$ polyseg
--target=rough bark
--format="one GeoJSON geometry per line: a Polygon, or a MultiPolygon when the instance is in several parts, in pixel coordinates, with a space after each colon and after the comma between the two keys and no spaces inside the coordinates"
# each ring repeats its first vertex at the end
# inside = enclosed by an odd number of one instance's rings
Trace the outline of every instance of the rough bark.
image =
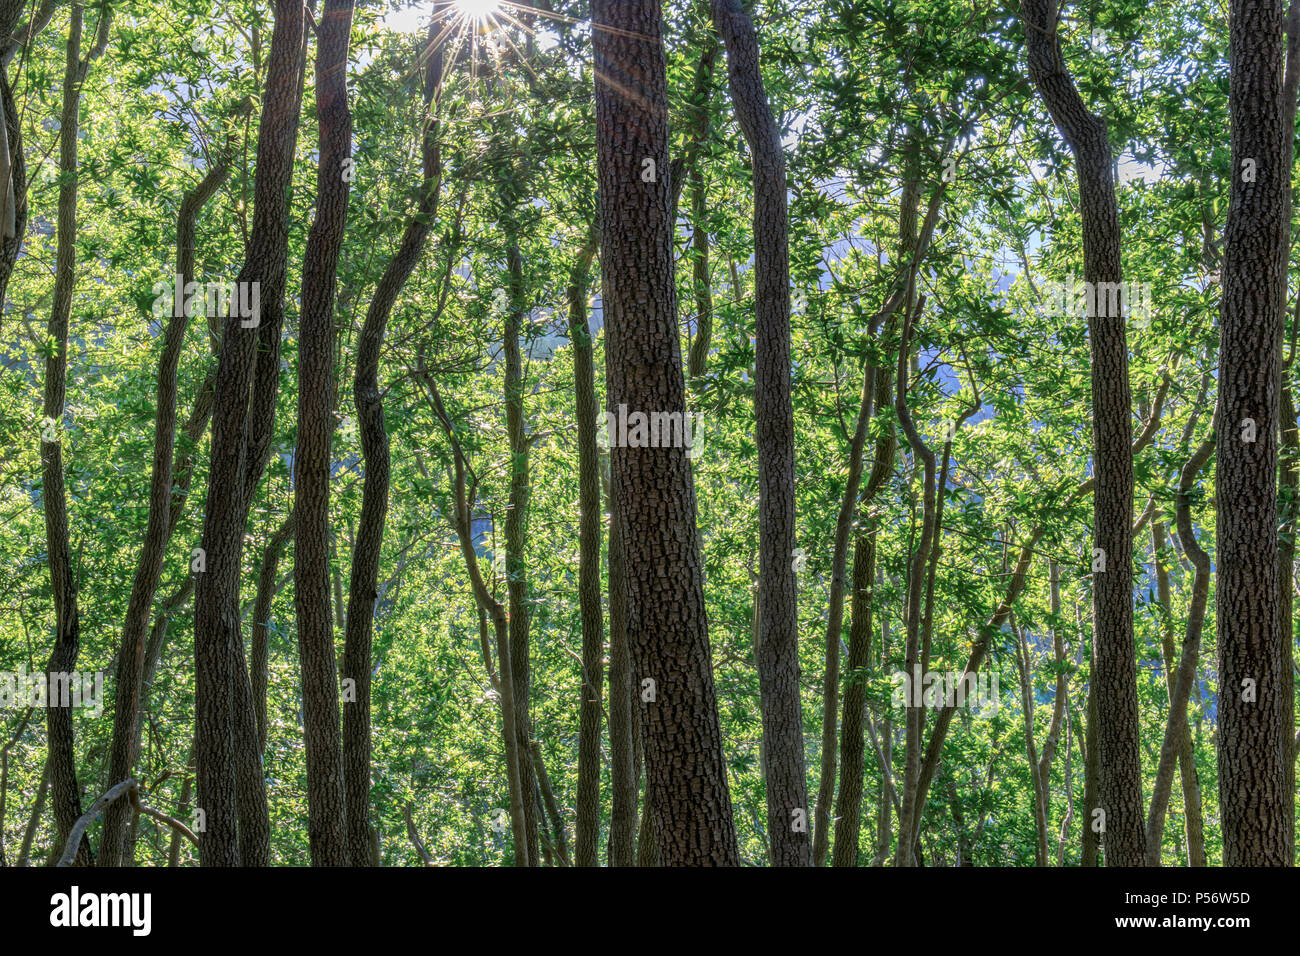
{"type": "MultiPolygon", "coordinates": [[[[57,216],[55,282],[48,334],[54,345],[45,362],[43,420],[39,432],[42,466],[41,490],[55,619],[55,642],[46,667],[47,680],[62,674],[65,681],[75,669],[80,646],[80,621],[77,578],[72,563],[63,459],[62,428],[65,410],[69,328],[76,278],[75,274],[79,107],[81,86],[90,63],[103,49],[98,43],[85,60],[80,59],[83,24],[83,3],[74,2],[71,9],[60,132],[60,181],[57,216]]],[[[46,710],[51,800],[59,843],[66,841],[81,816],[71,707],[52,700],[46,710]]],[[[73,854],[78,865],[90,865],[94,860],[84,832],[73,854]]],[[[109,9],[104,7],[98,29],[107,41],[109,9]]]]}
{"type": "Polygon", "coordinates": [[[243,541],[249,501],[266,459],[259,438],[273,423],[279,372],[279,343],[287,265],[288,203],[303,84],[305,9],[299,0],[277,0],[258,142],[253,223],[247,256],[236,283],[259,283],[260,316],[257,327],[244,327],[237,312],[225,317],[213,397],[211,450],[202,542],[207,564],[195,586],[196,761],[199,805],[206,813],[206,829],[201,838],[200,857],[208,866],[259,865],[269,860],[269,835],[258,755],[256,722],[240,632],[239,589],[243,541]],[[250,410],[250,387],[257,368],[254,408],[250,410]]]}
{"type": "Polygon", "coordinates": [[[609,649],[609,722],[611,781],[611,811],[607,854],[609,866],[636,866],[636,846],[640,769],[637,757],[636,690],[639,684],[633,680],[626,628],[626,585],[623,569],[623,547],[607,479],[604,496],[609,510],[608,553],[609,649]]]}
{"type": "Polygon", "coordinates": [[[794,433],[790,363],[790,314],[787,188],[783,147],[761,77],[757,36],[752,22],[737,0],[713,0],[713,18],[727,49],[729,83],[736,116],[750,149],[754,188],[753,222],[756,286],[756,343],[755,410],[759,482],[759,555],[758,664],[763,722],[771,861],[774,866],[808,866],[811,862],[798,655],[797,577],[793,565],[796,538],[794,433]]]}
{"type": "MultiPolygon", "coordinates": [[[[113,736],[110,754],[109,779],[125,779],[132,774],[139,747],[137,733],[145,647],[163,564],[173,533],[173,471],[176,455],[178,366],[192,310],[183,292],[194,277],[197,214],[225,181],[230,171],[230,142],[196,187],[184,195],[178,212],[176,273],[178,285],[163,336],[163,350],[158,363],[153,455],[146,530],[130,592],[117,668],[113,736]]],[[[104,811],[99,866],[118,867],[130,862],[125,858],[127,816],[132,808],[128,802],[116,801],[104,811]]]]}
{"type": "Polygon", "coordinates": [[[347,67],[353,0],[327,0],[317,32],[316,99],[319,128],[316,209],[304,256],[300,331],[297,447],[294,457],[295,520],[294,593],[301,674],[309,814],[309,847],[313,865],[340,866],[349,863],[347,821],[340,733],[339,688],[335,665],[334,622],[331,607],[331,539],[329,507],[336,392],[334,315],[338,260],[344,237],[351,176],[344,173],[351,150],[351,116],[348,104],[347,67]]]}
{"type": "MultiPolygon", "coordinates": [[[[665,865],[737,865],[738,856],[711,666],[696,520],[696,500],[687,448],[611,448],[613,505],[623,533],[627,588],[627,627],[636,673],[644,688],[639,698],[648,792],[660,862],[665,865]]],[[[607,333],[607,397],[612,406],[624,405],[636,412],[686,413],[673,270],[665,57],[660,4],[654,0],[599,0],[592,6],[603,299],[607,333]]]]}
{"type": "Polygon", "coordinates": [[[1290,812],[1293,794],[1287,793],[1289,742],[1283,739],[1284,697],[1292,692],[1292,675],[1283,673],[1278,589],[1277,466],[1281,342],[1289,236],[1289,198],[1292,149],[1285,127],[1283,103],[1283,4],[1277,0],[1235,0],[1230,6],[1230,95],[1232,178],[1225,238],[1220,316],[1219,396],[1222,424],[1217,433],[1216,619],[1220,686],[1219,787],[1225,866],[1282,866],[1291,863],[1290,812]]]}
{"type": "MultiPolygon", "coordinates": [[[[1131,403],[1125,323],[1122,316],[1105,316],[1093,301],[1087,318],[1091,357],[1093,456],[1095,477],[1093,549],[1101,549],[1106,569],[1092,577],[1095,616],[1093,679],[1099,683],[1097,728],[1101,762],[1100,804],[1105,813],[1105,840],[1107,865],[1136,867],[1143,863],[1144,831],[1132,601],[1132,543],[1133,469],[1131,447],[1131,403]]],[[[1084,278],[1096,290],[1102,283],[1121,283],[1120,234],[1111,150],[1105,120],[1089,111],[1065,67],[1057,30],[1059,12],[1051,0],[1026,0],[1022,6],[1030,78],[1076,159],[1083,230],[1084,278]]]]}
{"type": "Polygon", "coordinates": [[[577,866],[597,866],[599,860],[601,755],[600,750],[602,714],[604,637],[601,589],[601,552],[602,524],[599,450],[596,442],[598,405],[594,382],[594,360],[587,306],[591,265],[596,251],[597,233],[594,229],[571,271],[568,289],[568,318],[573,355],[579,479],[579,599],[582,628],[582,669],[580,685],[578,769],[574,862],[577,866]]]}

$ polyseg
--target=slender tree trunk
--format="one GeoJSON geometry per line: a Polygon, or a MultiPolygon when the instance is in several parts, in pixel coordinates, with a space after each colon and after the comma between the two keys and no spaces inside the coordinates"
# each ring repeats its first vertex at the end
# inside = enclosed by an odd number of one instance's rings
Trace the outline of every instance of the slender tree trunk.
{"type": "Polygon", "coordinates": [[[1120,232],[1113,176],[1113,159],[1105,121],[1089,111],[1065,67],[1057,31],[1059,11],[1050,0],[1028,0],[1022,5],[1030,78],[1076,159],[1083,226],[1084,278],[1097,293],[1088,307],[1095,476],[1093,554],[1094,634],[1093,680],[1099,684],[1097,736],[1101,757],[1100,805],[1104,812],[1107,865],[1140,866],[1144,857],[1143,795],[1139,752],[1139,722],[1132,612],[1132,546],[1133,466],[1131,448],[1131,402],[1121,284],[1120,232]]]}
{"type": "MultiPolygon", "coordinates": [[[[1154,784],[1146,831],[1146,865],[1159,866],[1161,862],[1165,815],[1171,794],[1174,767],[1190,738],[1187,717],[1188,702],[1197,671],[1197,661],[1211,574],[1211,557],[1198,544],[1190,510],[1190,495],[1197,476],[1215,450],[1215,437],[1211,433],[1201,444],[1185,464],[1181,472],[1176,507],[1176,516],[1179,539],[1195,570],[1181,657],[1176,670],[1169,678],[1169,712],[1154,784]]],[[[1199,789],[1195,781],[1193,764],[1191,792],[1196,803],[1188,798],[1189,788],[1184,782],[1184,792],[1187,808],[1189,866],[1205,866],[1203,848],[1197,862],[1195,849],[1200,840],[1200,818],[1199,789]],[[1193,842],[1193,825],[1197,831],[1193,842]]]]}
{"type": "Polygon", "coordinates": [[[1292,146],[1286,133],[1283,98],[1283,4],[1278,0],[1234,0],[1230,5],[1232,177],[1222,276],[1219,388],[1222,427],[1217,430],[1217,627],[1220,696],[1219,787],[1225,866],[1282,866],[1291,863],[1290,812],[1294,794],[1286,792],[1290,741],[1283,740],[1284,697],[1292,693],[1292,675],[1282,673],[1281,622],[1278,594],[1277,459],[1281,341],[1289,235],[1289,196],[1292,146]]]}
{"type": "Polygon", "coordinates": [[[350,179],[351,125],[346,75],[353,6],[351,0],[327,0],[317,32],[316,99],[319,128],[319,156],[316,207],[304,257],[300,340],[297,449],[294,458],[295,519],[294,592],[302,684],[302,711],[305,735],[309,814],[309,845],[313,865],[342,866],[349,862],[340,732],[339,695],[330,597],[330,486],[336,395],[334,314],[338,260],[345,232],[350,179]]]}
{"type": "Polygon", "coordinates": [[[599,861],[601,756],[600,751],[602,714],[604,635],[601,594],[601,553],[602,521],[599,453],[596,441],[598,406],[595,388],[592,340],[588,325],[587,306],[591,267],[599,234],[594,229],[571,271],[568,291],[569,326],[574,356],[575,410],[578,428],[579,504],[579,598],[582,623],[582,672],[580,684],[578,772],[574,860],[576,866],[597,866],[599,861]]]}
{"type": "Polygon", "coordinates": [[[752,22],[737,0],[714,0],[712,16],[727,48],[730,87],[737,119],[750,148],[754,185],[753,233],[755,246],[757,358],[755,385],[755,411],[759,469],[759,530],[760,544],[758,654],[767,774],[768,826],[773,866],[808,866],[811,862],[798,655],[797,577],[793,565],[796,537],[794,431],[790,366],[790,313],[787,197],[783,147],[762,81],[757,38],[752,22]]]}
{"type": "Polygon", "coordinates": [[[1101,842],[1096,811],[1099,806],[1100,754],[1097,736],[1096,681],[1090,677],[1087,694],[1087,711],[1084,784],[1081,865],[1087,867],[1098,867],[1099,851],[1101,842]]]}
{"type": "Polygon", "coordinates": [[[346,619],[342,677],[354,681],[354,699],[345,699],[343,711],[343,767],[346,793],[348,857],[353,866],[368,866],[371,859],[370,793],[371,721],[371,689],[373,622],[390,484],[390,450],[379,383],[379,365],[387,324],[395,302],[423,254],[441,196],[441,169],[438,104],[443,72],[442,46],[436,43],[436,21],[431,23],[424,58],[424,101],[426,113],[421,139],[423,182],[420,202],[407,222],[398,249],[388,263],[374,293],[358,340],[353,392],[365,467],[362,506],[352,558],[346,619]]]}
{"type": "MultiPolygon", "coordinates": [[[[712,672],[697,532],[695,494],[687,448],[612,447],[612,500],[623,535],[627,585],[628,634],[637,676],[643,683],[640,712],[648,791],[660,861],[665,865],[737,865],[738,856],[712,672]]],[[[598,0],[592,5],[603,300],[607,330],[608,402],[635,411],[686,414],[673,269],[665,56],[658,0],[598,0]]]]}
{"type": "Polygon", "coordinates": [[[635,727],[637,686],[633,681],[626,627],[626,584],[623,571],[623,547],[609,488],[606,482],[605,499],[609,506],[608,559],[608,591],[610,630],[609,699],[609,724],[611,775],[611,808],[609,838],[607,852],[609,866],[635,866],[640,769],[636,751],[639,732],[635,727]]]}
{"type": "Polygon", "coordinates": [[[31,849],[49,791],[50,781],[50,767],[48,759],[44,766],[40,782],[24,834],[18,856],[15,862],[15,867],[20,868],[27,866],[30,858],[31,849]]]}
{"type": "MultiPolygon", "coordinates": [[[[146,638],[150,628],[154,599],[161,576],[163,563],[173,533],[173,467],[176,454],[177,406],[177,379],[180,356],[194,305],[187,301],[184,289],[194,279],[197,214],[222,185],[230,172],[230,142],[225,150],[197,186],[183,197],[178,215],[175,288],[157,373],[157,403],[148,520],[131,590],[118,659],[113,737],[111,745],[109,779],[121,780],[131,776],[138,753],[137,729],[146,638]]],[[[118,800],[109,805],[104,812],[99,865],[110,867],[126,866],[126,823],[132,807],[129,801],[118,800]]]]}
{"type": "MultiPolygon", "coordinates": [[[[832,865],[839,867],[858,866],[865,747],[864,726],[866,703],[866,688],[870,667],[876,536],[874,528],[858,534],[854,558],[849,650],[845,685],[841,744],[842,770],[835,812],[836,825],[832,865]]],[[[888,798],[882,794],[882,802],[888,798]]]]}
{"type": "Polygon", "coordinates": [[[504,330],[505,375],[504,388],[507,431],[511,455],[511,476],[508,508],[505,523],[506,565],[511,662],[510,674],[512,678],[521,767],[529,865],[539,865],[538,848],[539,808],[539,771],[534,762],[541,758],[532,748],[532,723],[530,713],[530,592],[525,561],[530,491],[529,463],[530,441],[526,433],[523,403],[524,388],[522,356],[518,345],[526,310],[523,265],[513,221],[507,219],[505,230],[507,237],[507,267],[510,295],[504,330]]]}
{"type": "MultiPolygon", "coordinates": [[[[103,7],[97,33],[104,39],[81,61],[83,3],[73,1],[67,50],[60,132],[60,181],[56,235],[55,285],[48,334],[54,345],[45,362],[43,420],[40,431],[42,470],[41,488],[55,617],[55,642],[45,671],[52,693],[46,713],[51,799],[58,845],[65,843],[81,814],[71,706],[60,703],[54,689],[60,683],[65,689],[76,667],[80,638],[77,576],[72,562],[61,437],[65,410],[69,328],[75,284],[76,224],[78,162],[78,119],[81,87],[90,63],[106,46],[110,15],[108,6],[103,7]]],[[[89,842],[83,833],[75,858],[77,865],[89,865],[94,861],[89,842]]]]}
{"type": "Polygon", "coordinates": [[[519,753],[520,744],[512,678],[510,636],[506,610],[493,596],[483,580],[473,539],[472,519],[467,490],[467,463],[452,422],[442,402],[435,378],[422,365],[418,372],[428,391],[435,413],[451,445],[454,467],[454,525],[477,605],[492,621],[498,658],[498,677],[496,689],[501,703],[503,738],[511,821],[514,862],[517,867],[529,867],[530,860],[526,838],[527,829],[523,798],[522,776],[530,766],[529,755],[519,753]]]}
{"type": "Polygon", "coordinates": [[[237,309],[225,318],[213,396],[212,435],[202,548],[207,566],[195,586],[196,761],[199,805],[205,810],[206,828],[200,836],[200,857],[204,866],[250,865],[265,864],[269,859],[269,831],[265,819],[265,793],[261,781],[256,722],[240,632],[239,589],[243,540],[250,499],[269,452],[279,372],[279,347],[287,262],[288,203],[303,84],[305,10],[300,0],[277,0],[258,143],[253,224],[247,258],[237,278],[237,289],[251,291],[257,282],[257,324],[246,326],[237,309]]]}

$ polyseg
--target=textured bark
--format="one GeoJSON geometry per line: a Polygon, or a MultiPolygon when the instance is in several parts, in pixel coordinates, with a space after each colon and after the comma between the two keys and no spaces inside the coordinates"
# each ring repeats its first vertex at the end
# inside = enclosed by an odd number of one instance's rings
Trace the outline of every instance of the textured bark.
{"type": "MultiPolygon", "coordinates": [[[[1124,318],[1101,315],[1093,302],[1089,307],[1088,324],[1091,358],[1093,455],[1095,478],[1093,547],[1104,553],[1105,571],[1092,576],[1094,603],[1094,654],[1092,679],[1099,683],[1097,736],[1101,757],[1100,804],[1105,812],[1105,843],[1107,865],[1138,866],[1143,862],[1144,826],[1132,612],[1132,541],[1133,471],[1131,447],[1131,402],[1124,318]]],[[[1084,280],[1094,285],[1121,282],[1120,233],[1113,175],[1113,160],[1105,121],[1088,110],[1064,65],[1057,29],[1058,13],[1051,0],[1027,0],[1022,6],[1030,78],[1076,159],[1083,230],[1084,280]]]]}
{"type": "Polygon", "coordinates": [[[267,541],[260,566],[252,620],[252,629],[250,653],[250,676],[256,720],[259,754],[265,754],[267,734],[267,704],[270,618],[271,606],[275,596],[279,564],[287,545],[294,535],[294,517],[291,513],[267,541]]]}
{"type": "Polygon", "coordinates": [[[842,769],[835,811],[836,824],[832,865],[839,867],[853,867],[858,865],[865,748],[864,726],[866,705],[866,686],[869,673],[871,643],[876,537],[872,530],[858,535],[854,555],[851,620],[844,696],[841,745],[842,769]]]}
{"type": "MultiPolygon", "coordinates": [[[[647,689],[639,698],[648,792],[660,863],[667,865],[737,865],[738,857],[711,666],[696,520],[696,500],[687,448],[611,448],[613,505],[623,533],[627,586],[627,627],[636,675],[647,689]]],[[[685,413],[685,404],[673,269],[665,59],[660,4],[654,0],[599,0],[592,6],[603,300],[607,333],[607,400],[641,412],[685,413]]]]}
{"type": "MultiPolygon", "coordinates": [[[[60,138],[60,181],[57,216],[55,281],[48,335],[55,345],[45,362],[43,420],[40,431],[42,469],[41,490],[55,619],[55,642],[46,667],[47,680],[74,672],[79,652],[80,626],[77,582],[72,562],[62,448],[62,428],[66,402],[67,353],[75,274],[78,155],[78,117],[81,87],[90,62],[103,47],[97,47],[85,61],[81,60],[83,3],[72,3],[64,80],[60,138]]],[[[46,710],[51,799],[58,844],[64,843],[81,817],[80,793],[76,777],[75,748],[71,708],[52,700],[46,710]]],[[[73,854],[78,865],[90,865],[94,860],[84,832],[73,854]]],[[[109,14],[107,6],[101,14],[100,31],[107,37],[109,14]]]]}
{"type": "MultiPolygon", "coordinates": [[[[147,524],[130,594],[117,665],[113,737],[110,754],[109,779],[124,779],[132,775],[139,748],[137,730],[146,638],[150,628],[154,600],[173,529],[173,468],[176,456],[178,366],[190,318],[183,290],[194,277],[197,214],[225,181],[230,171],[231,145],[229,141],[216,162],[195,188],[184,195],[178,212],[176,273],[178,285],[163,337],[163,350],[158,362],[154,444],[147,524]]],[[[128,802],[116,801],[106,809],[103,822],[99,866],[126,866],[126,823],[132,808],[128,802]]]]}
{"type": "Polygon", "coordinates": [[[1219,400],[1223,426],[1217,432],[1216,617],[1220,686],[1219,787],[1225,866],[1282,866],[1291,863],[1290,812],[1293,794],[1287,793],[1289,742],[1283,738],[1284,696],[1292,693],[1292,675],[1283,673],[1278,589],[1277,460],[1281,342],[1289,235],[1289,195],[1292,151],[1283,119],[1283,4],[1277,0],[1236,0],[1230,5],[1232,182],[1225,236],[1220,317],[1219,400]],[[1247,440],[1245,421],[1253,423],[1254,441],[1247,440]]]}
{"type": "Polygon", "coordinates": [[[771,863],[775,866],[808,866],[811,861],[798,654],[797,576],[792,563],[796,542],[794,428],[791,396],[788,219],[784,155],[779,132],[762,82],[757,37],[752,22],[737,0],[714,0],[713,17],[727,49],[729,83],[737,120],[749,145],[754,183],[753,221],[756,286],[756,344],[755,411],[759,482],[759,595],[757,660],[761,690],[771,863]]]}
{"type": "Polygon", "coordinates": [[[225,318],[213,395],[212,436],[202,546],[206,556],[206,571],[197,577],[195,602],[196,761],[199,805],[206,813],[206,829],[201,838],[200,857],[204,866],[249,865],[265,864],[269,858],[269,837],[252,699],[240,632],[239,589],[243,541],[251,489],[260,477],[265,458],[261,437],[273,422],[279,371],[279,345],[287,264],[288,203],[303,84],[304,9],[300,0],[278,0],[258,140],[253,223],[246,260],[237,277],[239,283],[259,282],[260,322],[257,328],[244,328],[238,313],[225,318]],[[250,410],[250,384],[256,377],[254,407],[250,410]],[[274,374],[265,368],[274,362],[274,374]]]}
{"type": "Polygon", "coordinates": [[[338,260],[344,236],[351,177],[342,172],[351,152],[351,124],[346,75],[353,6],[351,0],[327,0],[317,32],[316,99],[319,128],[316,208],[304,255],[300,333],[297,447],[294,457],[295,522],[294,591],[301,675],[309,813],[309,847],[313,866],[341,866],[349,863],[347,822],[341,746],[338,679],[335,666],[334,623],[331,607],[331,540],[329,504],[336,394],[334,315],[338,260]]]}
{"type": "Polygon", "coordinates": [[[712,317],[713,307],[709,258],[709,238],[707,226],[707,194],[702,173],[698,166],[691,171],[691,197],[693,230],[691,255],[692,261],[692,280],[696,306],[695,331],[689,348],[687,374],[692,380],[706,373],[712,333],[712,317]]]}
{"type": "MultiPolygon", "coordinates": [[[[1293,797],[1284,803],[1289,817],[1284,829],[1288,837],[1288,858],[1294,866],[1295,852],[1295,734],[1294,649],[1293,606],[1296,520],[1295,515],[1296,498],[1300,488],[1300,437],[1297,433],[1297,421],[1290,371],[1295,356],[1297,331],[1293,328],[1290,351],[1281,377],[1281,404],[1282,424],[1280,429],[1281,463],[1279,478],[1279,498],[1290,503],[1290,510],[1284,514],[1279,538],[1278,587],[1282,682],[1290,688],[1283,696],[1282,735],[1290,743],[1285,762],[1287,774],[1284,791],[1293,797]]],[[[1284,139],[1293,150],[1296,114],[1300,89],[1300,0],[1290,0],[1286,18],[1286,67],[1283,92],[1284,139]]],[[[1286,193],[1286,223],[1289,231],[1292,209],[1290,189],[1286,193]]],[[[1289,293],[1284,280],[1282,295],[1284,299],[1289,293]]],[[[1293,323],[1300,324],[1300,312],[1293,317],[1293,323]]]]}
{"type": "MultiPolygon", "coordinates": [[[[922,509],[920,533],[909,561],[908,584],[905,611],[905,672],[910,675],[919,674],[922,600],[926,566],[935,532],[937,463],[934,453],[923,441],[913,422],[907,399],[910,338],[913,321],[909,297],[908,311],[905,315],[898,360],[895,409],[914,456],[922,467],[922,509]]],[[[906,761],[898,847],[894,861],[895,867],[916,865],[913,846],[919,832],[919,822],[923,807],[918,801],[924,711],[918,702],[909,701],[906,713],[906,761]]],[[[923,305],[917,304],[916,313],[920,312],[923,305]]]]}
{"type": "Polygon", "coordinates": [[[633,681],[626,627],[626,585],[623,568],[623,546],[607,481],[604,495],[609,509],[608,555],[609,647],[609,722],[611,781],[611,811],[607,857],[610,866],[635,866],[640,769],[637,757],[636,700],[637,683],[633,681]]]}
{"type": "Polygon", "coordinates": [[[532,748],[532,725],[530,713],[530,634],[531,614],[525,557],[530,490],[529,467],[530,442],[525,429],[523,402],[524,388],[522,356],[518,345],[525,315],[525,287],[522,261],[512,220],[503,223],[507,238],[507,265],[510,299],[503,331],[505,362],[504,394],[507,432],[511,454],[509,503],[504,523],[511,667],[502,671],[512,679],[522,775],[522,789],[526,826],[525,836],[530,866],[539,865],[538,842],[540,799],[538,773],[533,763],[541,758],[532,748]]]}
{"type": "Polygon", "coordinates": [[[597,233],[594,229],[571,271],[568,289],[568,317],[573,353],[579,480],[579,598],[582,627],[582,671],[580,685],[578,771],[574,858],[576,866],[597,866],[599,861],[601,752],[604,637],[601,588],[601,553],[602,523],[599,451],[596,443],[598,404],[595,388],[592,340],[588,324],[587,306],[591,265],[596,251],[597,233]]]}
{"type": "MultiPolygon", "coordinates": [[[[1192,686],[1197,674],[1197,660],[1211,576],[1211,557],[1199,544],[1192,521],[1190,495],[1197,476],[1215,450],[1215,437],[1211,433],[1199,446],[1182,468],[1176,504],[1176,516],[1179,539],[1188,558],[1195,569],[1181,656],[1176,671],[1169,676],[1169,712],[1154,784],[1146,829],[1146,866],[1160,866],[1165,815],[1170,797],[1175,763],[1181,761],[1184,750],[1190,750],[1190,733],[1187,720],[1187,708],[1192,686]]],[[[1204,851],[1201,846],[1197,861],[1197,844],[1201,842],[1199,792],[1193,763],[1191,769],[1192,783],[1189,789],[1184,775],[1184,793],[1188,808],[1187,814],[1189,866],[1205,866],[1204,851]]]]}
{"type": "Polygon", "coordinates": [[[437,210],[441,191],[441,161],[437,106],[443,71],[442,51],[431,23],[424,63],[424,101],[426,113],[421,141],[423,187],[417,208],[408,220],[396,253],[389,261],[374,293],[358,340],[353,392],[365,468],[362,505],[352,557],[347,611],[342,676],[355,681],[355,702],[345,703],[343,713],[343,750],[349,858],[354,867],[370,864],[370,722],[373,622],[390,483],[390,449],[379,385],[379,364],[388,321],[398,296],[423,255],[437,210]]]}

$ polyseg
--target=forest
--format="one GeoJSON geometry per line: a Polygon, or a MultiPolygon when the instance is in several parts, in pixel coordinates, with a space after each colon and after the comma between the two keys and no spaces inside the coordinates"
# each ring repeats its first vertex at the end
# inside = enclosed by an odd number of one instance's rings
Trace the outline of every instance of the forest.
{"type": "Polygon", "coordinates": [[[1192,867],[1293,866],[1296,840],[1296,523],[1300,489],[1300,244],[1293,239],[1293,159],[1300,72],[1299,0],[143,0],[0,0],[0,867],[1192,867]]]}

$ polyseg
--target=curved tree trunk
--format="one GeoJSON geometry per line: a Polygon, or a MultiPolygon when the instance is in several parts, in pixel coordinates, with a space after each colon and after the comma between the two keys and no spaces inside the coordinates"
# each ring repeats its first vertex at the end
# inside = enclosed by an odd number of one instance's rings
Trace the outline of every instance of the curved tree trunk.
{"type": "Polygon", "coordinates": [[[349,863],[364,867],[371,862],[370,791],[370,723],[373,621],[390,483],[390,452],[378,376],[380,358],[387,324],[397,298],[421,257],[437,211],[441,188],[441,167],[437,104],[443,73],[442,47],[435,43],[437,29],[431,23],[424,72],[425,125],[422,134],[423,189],[418,207],[407,223],[398,248],[379,281],[359,337],[353,391],[365,468],[361,513],[352,558],[346,619],[342,677],[354,681],[355,700],[345,701],[343,713],[343,765],[346,796],[349,863]]]}
{"type": "MultiPolygon", "coordinates": [[[[194,189],[186,193],[181,202],[177,224],[176,288],[164,335],[157,375],[157,401],[148,520],[130,595],[118,659],[113,734],[110,754],[109,779],[120,780],[131,777],[139,749],[137,727],[140,716],[140,694],[147,635],[150,629],[154,601],[173,530],[174,468],[177,422],[177,380],[179,361],[193,310],[183,291],[194,278],[197,214],[225,181],[230,172],[230,141],[219,159],[194,189]]],[[[133,808],[127,800],[110,803],[104,813],[99,866],[115,867],[126,865],[126,825],[133,808]]]]}
{"type": "MultiPolygon", "coordinates": [[[[102,9],[95,45],[86,59],[81,61],[83,3],[73,2],[65,69],[60,134],[60,181],[57,217],[55,283],[48,334],[54,345],[45,362],[43,420],[40,432],[42,469],[41,488],[55,617],[55,643],[46,667],[51,696],[46,712],[51,801],[56,825],[57,846],[65,843],[81,815],[71,706],[59,703],[57,686],[68,687],[79,655],[80,629],[77,582],[71,554],[61,437],[65,409],[69,328],[75,284],[76,224],[78,158],[78,120],[81,86],[91,61],[106,47],[111,14],[107,5],[102,9]]],[[[83,834],[74,859],[79,866],[93,863],[89,841],[83,834]]]]}
{"type": "Polygon", "coordinates": [[[1097,739],[1100,749],[1100,806],[1105,814],[1104,830],[1107,865],[1141,866],[1144,858],[1144,828],[1132,604],[1132,544],[1133,470],[1131,447],[1131,403],[1125,323],[1122,304],[1117,314],[1102,315],[1101,301],[1120,303],[1121,294],[1100,293],[1101,288],[1118,289],[1122,279],[1118,210],[1113,177],[1113,160],[1105,121],[1088,110],[1065,67],[1057,31],[1057,7],[1049,0],[1026,0],[1022,7],[1030,77],[1076,159],[1083,230],[1084,279],[1100,292],[1089,304],[1087,319],[1090,339],[1095,488],[1093,548],[1103,562],[1092,580],[1094,599],[1094,653],[1092,679],[1099,685],[1097,739]]]}
{"type": "Polygon", "coordinates": [[[771,863],[775,866],[807,866],[812,863],[799,679],[797,581],[793,565],[796,537],[794,431],[791,395],[788,218],[784,153],[762,80],[754,25],[737,0],[714,0],[713,17],[726,45],[730,86],[737,119],[750,148],[754,185],[753,221],[756,285],[756,343],[755,411],[759,477],[759,583],[757,659],[761,690],[771,863]]]}
{"type": "Polygon", "coordinates": [[[263,865],[269,861],[269,839],[255,716],[240,632],[239,589],[243,540],[251,493],[261,474],[269,448],[279,373],[279,348],[287,265],[288,204],[303,84],[305,10],[300,0],[278,0],[258,140],[253,226],[246,260],[236,279],[241,290],[258,283],[259,324],[245,327],[238,313],[225,317],[213,397],[211,450],[202,542],[207,567],[195,585],[196,759],[198,803],[205,811],[206,829],[200,836],[200,857],[204,866],[249,865],[263,865]],[[250,387],[256,368],[257,383],[250,409],[250,387]]]}

